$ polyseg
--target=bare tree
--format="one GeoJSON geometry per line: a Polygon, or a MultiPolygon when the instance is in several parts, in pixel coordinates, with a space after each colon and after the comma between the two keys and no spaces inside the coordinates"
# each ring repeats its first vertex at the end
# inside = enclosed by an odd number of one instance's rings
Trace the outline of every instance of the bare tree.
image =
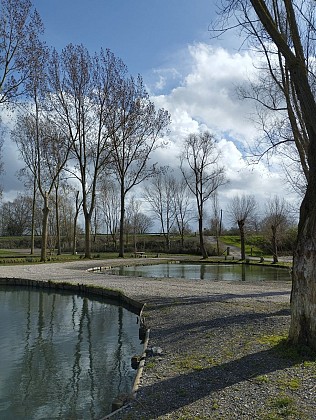
{"type": "MultiPolygon", "coordinates": [[[[119,81],[126,69],[121,60],[117,58],[109,50],[95,54],[92,58],[88,51],[82,45],[76,46],[68,45],[60,55],[54,50],[49,68],[49,78],[54,115],[66,135],[72,143],[72,152],[73,164],[71,172],[80,182],[82,193],[82,206],[85,222],[85,258],[91,258],[91,219],[94,211],[97,189],[98,178],[108,162],[111,147],[110,143],[109,120],[115,110],[116,93],[119,88],[119,81]]],[[[68,168],[69,172],[71,168],[69,164],[68,168]]]]}
{"type": "Polygon", "coordinates": [[[184,150],[180,157],[180,168],[184,177],[185,181],[194,197],[196,201],[198,216],[198,221],[200,248],[203,258],[207,258],[208,256],[204,241],[203,229],[204,219],[204,204],[219,187],[225,183],[225,178],[224,167],[220,166],[219,161],[220,157],[220,153],[217,148],[214,137],[211,133],[205,131],[201,133],[192,133],[185,139],[183,147],[184,150]]]}
{"type": "Polygon", "coordinates": [[[166,246],[166,250],[170,251],[170,236],[173,225],[174,227],[176,212],[174,198],[174,189],[175,181],[174,176],[168,175],[165,171],[161,172],[146,185],[144,189],[144,199],[150,206],[155,217],[160,223],[162,233],[165,239],[166,246]]]}
{"type": "Polygon", "coordinates": [[[289,215],[290,214],[289,207],[285,200],[276,196],[272,199],[268,200],[265,212],[265,216],[262,222],[270,231],[270,238],[273,257],[273,263],[278,263],[278,248],[279,243],[284,236],[286,231],[290,224],[289,215]]]}
{"type": "Polygon", "coordinates": [[[31,221],[31,213],[32,201],[31,197],[25,195],[19,194],[14,200],[3,203],[1,209],[1,213],[2,235],[7,236],[18,236],[25,235],[30,233],[31,221]]]}
{"type": "Polygon", "coordinates": [[[125,227],[126,231],[130,230],[132,232],[133,236],[134,248],[134,252],[137,252],[137,233],[139,233],[138,224],[138,217],[140,213],[141,202],[134,197],[136,196],[132,196],[130,199],[126,208],[125,219],[125,227]]]}
{"type": "Polygon", "coordinates": [[[156,110],[154,104],[149,98],[149,96],[143,84],[142,78],[139,76],[135,81],[132,77],[123,79],[120,82],[121,89],[117,94],[118,102],[116,105],[116,111],[112,115],[110,131],[112,143],[112,152],[111,156],[114,174],[120,186],[121,213],[120,216],[120,243],[119,256],[124,258],[124,231],[125,209],[125,201],[127,193],[134,187],[150,177],[155,173],[155,165],[150,165],[149,160],[152,152],[162,145],[161,138],[170,122],[170,118],[168,112],[162,109],[156,110]]]}
{"type": "Polygon", "coordinates": [[[43,30],[42,23],[38,14],[33,8],[30,0],[1,0],[0,5],[0,104],[7,103],[26,91],[22,88],[33,70],[34,46],[43,30]]]}
{"type": "Polygon", "coordinates": [[[16,140],[14,132],[10,134],[12,139],[16,142],[21,156],[24,161],[25,165],[18,173],[18,178],[24,181],[24,185],[27,189],[32,191],[31,225],[30,230],[31,239],[30,254],[33,255],[35,247],[35,236],[36,212],[38,191],[37,186],[37,182],[36,159],[34,159],[35,154],[35,150],[33,150],[32,143],[28,141],[26,137],[18,137],[16,140]]]}
{"type": "Polygon", "coordinates": [[[216,192],[212,197],[212,209],[211,226],[212,234],[214,234],[216,241],[217,256],[218,255],[220,255],[220,252],[219,239],[221,235],[222,227],[222,210],[219,209],[218,195],[216,192]]]}
{"type": "MultiPolygon", "coordinates": [[[[315,6],[314,2],[299,0],[295,1],[283,0],[273,0],[269,1],[257,0],[225,1],[225,9],[226,15],[237,17],[238,22],[242,22],[244,29],[248,30],[247,37],[258,44],[271,44],[280,56],[279,67],[286,69],[292,96],[297,108],[297,118],[300,118],[305,130],[304,142],[301,143],[295,132],[295,125],[290,125],[302,168],[305,172],[307,165],[307,182],[306,191],[300,209],[300,217],[298,229],[298,237],[293,264],[293,281],[291,305],[292,312],[289,339],[294,344],[306,345],[316,349],[316,292],[315,274],[316,258],[316,220],[315,216],[316,194],[316,115],[314,56],[315,48],[315,6]]],[[[288,116],[292,123],[291,108],[288,108],[288,116]]]]}
{"type": "Polygon", "coordinates": [[[30,170],[34,172],[34,177],[36,180],[37,188],[41,195],[43,200],[43,213],[42,236],[41,261],[46,261],[47,253],[46,249],[48,234],[49,199],[57,179],[64,168],[68,158],[69,150],[69,145],[67,141],[61,134],[56,127],[51,124],[44,116],[42,118],[36,111],[34,115],[30,112],[26,111],[26,115],[20,115],[17,120],[16,127],[12,132],[12,136],[17,144],[22,158],[28,163],[30,170]]]}
{"type": "MultiPolygon", "coordinates": [[[[43,32],[43,26],[40,18],[37,12],[33,9],[31,1],[27,0],[1,0],[0,5],[0,104],[8,104],[22,94],[28,93],[30,88],[34,86],[35,75],[39,79],[43,73],[39,67],[43,57],[43,45],[38,38],[43,32]]],[[[33,178],[33,208],[32,212],[34,221],[35,203],[35,178],[33,178]]],[[[33,223],[31,246],[31,255],[34,251],[34,225],[33,223]]],[[[0,151],[3,143],[1,139],[0,151]]],[[[0,165],[0,172],[2,169],[2,162],[0,165]]]]}
{"type": "Polygon", "coordinates": [[[150,232],[154,225],[152,218],[150,217],[146,214],[142,212],[139,212],[137,216],[137,232],[140,234],[146,234],[150,232]]]}
{"type": "Polygon", "coordinates": [[[245,230],[247,222],[251,222],[251,219],[254,218],[256,210],[256,202],[254,196],[250,195],[243,195],[241,196],[235,196],[232,200],[229,206],[228,212],[230,216],[232,221],[238,225],[240,235],[241,249],[241,260],[245,260],[246,256],[245,247],[245,230]]]}

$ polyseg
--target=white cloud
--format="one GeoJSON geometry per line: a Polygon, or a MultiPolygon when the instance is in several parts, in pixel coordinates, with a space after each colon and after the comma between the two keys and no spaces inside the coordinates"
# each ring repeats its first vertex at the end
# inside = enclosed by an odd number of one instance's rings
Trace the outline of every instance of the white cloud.
{"type": "MultiPolygon", "coordinates": [[[[199,43],[188,47],[187,56],[191,62],[189,73],[184,75],[182,84],[174,88],[166,95],[160,97],[159,103],[170,111],[173,121],[177,124],[180,111],[185,112],[194,120],[204,124],[212,131],[222,136],[224,134],[233,137],[246,144],[255,134],[254,125],[249,123],[249,115],[251,111],[251,105],[245,101],[238,100],[236,93],[236,86],[245,83],[254,71],[252,62],[253,58],[248,52],[231,54],[222,48],[216,49],[208,45],[199,43]]],[[[179,68],[183,67],[180,62],[179,68]]],[[[186,63],[184,69],[188,68],[186,63]]]]}
{"type": "Polygon", "coordinates": [[[250,119],[254,106],[252,102],[242,101],[237,98],[236,87],[246,83],[255,76],[255,68],[252,61],[259,59],[248,52],[238,53],[232,53],[220,48],[216,49],[209,45],[199,43],[188,47],[185,65],[179,62],[177,72],[187,72],[182,77],[182,83],[161,95],[152,97],[157,107],[162,107],[170,111],[172,122],[169,138],[171,142],[169,147],[157,153],[157,157],[172,167],[178,166],[179,162],[175,157],[180,154],[182,141],[189,133],[207,129],[219,139],[218,144],[222,152],[222,157],[229,183],[220,190],[219,197],[223,206],[227,205],[232,196],[239,194],[253,194],[262,210],[267,199],[277,195],[285,196],[293,202],[297,198],[288,193],[288,187],[285,183],[278,164],[279,158],[273,158],[273,166],[269,167],[262,161],[255,165],[249,166],[245,156],[245,147],[253,142],[258,134],[258,128],[250,119]]]}

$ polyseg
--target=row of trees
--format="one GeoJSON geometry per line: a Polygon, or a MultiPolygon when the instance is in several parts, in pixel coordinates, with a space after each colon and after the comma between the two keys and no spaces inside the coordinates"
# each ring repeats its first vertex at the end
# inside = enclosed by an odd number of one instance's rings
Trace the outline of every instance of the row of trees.
{"type": "MultiPolygon", "coordinates": [[[[48,236],[48,220],[53,196],[56,203],[64,179],[71,179],[76,189],[80,191],[80,199],[77,195],[78,207],[80,200],[85,224],[85,256],[91,257],[91,221],[95,208],[96,193],[101,179],[113,177],[119,185],[120,209],[120,256],[124,255],[123,239],[126,195],[137,185],[157,172],[156,166],[150,163],[150,154],[163,143],[163,138],[170,121],[169,113],[162,109],[156,110],[144,86],[141,76],[134,78],[130,76],[124,63],[109,50],[91,55],[83,45],[67,45],[59,54],[55,49],[47,47],[40,39],[43,29],[40,18],[28,0],[2,0],[0,22],[0,66],[2,73],[0,77],[1,102],[13,107],[17,116],[16,123],[11,135],[17,146],[25,166],[20,174],[33,197],[31,234],[34,238],[36,200],[40,195],[43,208],[41,260],[45,262],[48,236]]],[[[61,230],[56,217],[57,231],[61,230]]]]}
{"type": "MultiPolygon", "coordinates": [[[[189,135],[183,142],[183,152],[179,157],[179,178],[174,177],[167,168],[149,167],[148,163],[150,154],[156,146],[156,135],[166,123],[167,115],[161,116],[163,122],[156,127],[157,118],[150,117],[148,127],[142,123],[140,114],[134,115],[135,121],[127,120],[130,130],[134,130],[134,123],[138,124],[137,135],[123,134],[120,141],[120,130],[125,129],[122,125],[112,141],[111,137],[107,141],[102,152],[94,152],[94,146],[99,143],[91,139],[89,155],[87,142],[82,141],[81,151],[85,164],[78,163],[79,149],[76,160],[72,158],[75,141],[70,141],[64,136],[60,136],[58,145],[53,145],[56,140],[56,131],[47,133],[48,121],[43,127],[43,135],[37,135],[33,125],[29,125],[30,118],[28,114],[18,118],[17,127],[12,134],[27,165],[22,172],[22,176],[27,178],[33,188],[33,201],[32,220],[35,220],[36,199],[41,196],[44,201],[42,231],[42,261],[46,258],[45,254],[48,235],[48,223],[49,205],[54,203],[55,213],[56,237],[60,238],[59,195],[64,193],[61,188],[72,190],[69,174],[81,183],[81,192],[76,191],[74,225],[75,227],[81,206],[85,222],[86,256],[90,256],[90,247],[93,216],[96,227],[96,220],[103,219],[101,223],[106,225],[106,229],[114,238],[119,231],[119,255],[124,256],[124,233],[135,217],[140,218],[140,211],[136,212],[137,202],[133,199],[126,215],[126,194],[135,186],[147,180],[142,198],[149,206],[161,224],[161,230],[166,240],[166,248],[169,249],[169,240],[171,229],[176,225],[183,241],[184,233],[188,226],[188,215],[192,196],[195,200],[197,213],[200,247],[203,258],[208,257],[204,241],[204,208],[206,203],[226,181],[223,166],[220,166],[220,156],[213,136],[207,131],[189,135]],[[96,162],[102,157],[103,152],[105,155],[102,164],[93,165],[89,158],[96,162]],[[142,128],[146,130],[150,128],[150,133],[141,133],[142,128]],[[34,149],[39,151],[34,157],[34,149]]],[[[33,239],[35,235],[35,226],[33,221],[31,232],[33,239]]],[[[145,222],[145,215],[141,216],[141,223],[145,222]]],[[[112,111],[117,114],[117,107],[112,111]]]]}
{"type": "MultiPolygon", "coordinates": [[[[16,127],[12,132],[12,136],[26,165],[23,173],[33,190],[34,201],[38,190],[43,201],[42,260],[46,259],[47,232],[51,195],[57,196],[63,179],[72,179],[73,185],[80,187],[80,196],[85,225],[85,251],[87,259],[91,257],[91,221],[95,208],[96,194],[101,180],[115,179],[119,185],[120,211],[120,231],[122,235],[124,231],[125,201],[127,193],[135,186],[156,173],[156,167],[149,162],[151,153],[161,145],[161,139],[169,123],[169,114],[162,109],[156,110],[145,89],[140,75],[136,80],[128,75],[125,65],[108,50],[91,56],[83,46],[68,45],[61,54],[38,47],[37,57],[42,54],[43,60],[36,70],[29,96],[28,104],[18,114],[16,127]]],[[[123,235],[120,240],[119,256],[124,256],[123,235]]]]}
{"type": "MultiPolygon", "coordinates": [[[[126,204],[124,230],[125,236],[133,239],[133,249],[137,251],[139,235],[149,233],[156,229],[165,239],[165,251],[171,251],[171,238],[180,237],[180,242],[178,250],[186,250],[185,239],[192,231],[200,217],[189,189],[184,180],[179,180],[172,174],[162,173],[146,183],[143,194],[143,200],[137,199],[132,195],[126,204]],[[148,209],[144,211],[144,201],[148,209]]],[[[268,200],[264,209],[259,209],[254,196],[241,195],[233,197],[224,211],[230,221],[228,226],[223,226],[222,217],[216,193],[211,200],[212,206],[209,202],[204,212],[203,238],[205,249],[210,248],[209,236],[214,236],[219,243],[221,235],[230,232],[239,233],[241,240],[241,258],[246,259],[245,251],[246,235],[250,234],[263,235],[266,252],[272,253],[274,263],[278,262],[279,251],[287,244],[286,251],[291,253],[295,240],[293,236],[294,224],[290,205],[278,197],[268,200]]],[[[83,235],[83,231],[77,224],[78,211],[75,204],[78,192],[63,186],[57,200],[53,202],[54,211],[50,212],[48,227],[48,247],[55,250],[60,254],[65,250],[74,254],[77,252],[77,237],[83,235]]],[[[116,191],[118,186],[113,183],[97,191],[95,208],[91,223],[91,233],[94,243],[99,234],[105,234],[107,249],[116,250],[120,233],[120,201],[116,191]]],[[[32,197],[20,194],[15,200],[3,203],[0,209],[1,216],[0,227],[0,236],[14,236],[31,235],[32,227],[32,197]]],[[[39,237],[42,233],[42,223],[41,208],[37,206],[35,213],[35,235],[39,237]]],[[[218,255],[224,251],[218,246],[217,251],[218,255]]]]}

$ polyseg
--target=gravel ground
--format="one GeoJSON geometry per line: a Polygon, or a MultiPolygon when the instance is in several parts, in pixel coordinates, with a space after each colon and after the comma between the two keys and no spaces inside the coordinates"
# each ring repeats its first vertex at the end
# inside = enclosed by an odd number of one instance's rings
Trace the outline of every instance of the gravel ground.
{"type": "MultiPolygon", "coordinates": [[[[290,283],[269,283],[191,282],[178,279],[150,279],[121,277],[85,271],[90,267],[122,264],[122,260],[101,261],[7,267],[0,267],[0,277],[63,281],[75,283],[94,284],[121,290],[129,297],[145,303],[145,321],[150,330],[149,347],[159,346],[163,351],[162,355],[147,357],[137,397],[120,411],[110,417],[114,420],[189,419],[264,419],[268,420],[285,419],[307,420],[316,418],[316,359],[300,358],[285,347],[280,339],[288,333],[290,315],[289,306],[290,283]]],[[[132,263],[124,259],[123,264],[132,263]]]]}

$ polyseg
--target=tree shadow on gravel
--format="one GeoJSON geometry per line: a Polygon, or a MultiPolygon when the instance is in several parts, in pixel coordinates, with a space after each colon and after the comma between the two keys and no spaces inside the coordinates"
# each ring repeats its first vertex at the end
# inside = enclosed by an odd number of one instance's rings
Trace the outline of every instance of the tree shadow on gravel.
{"type": "Polygon", "coordinates": [[[260,313],[244,313],[227,316],[218,316],[214,318],[206,319],[205,318],[199,319],[193,322],[188,313],[187,318],[182,320],[181,325],[177,321],[176,325],[169,327],[164,327],[160,333],[160,337],[170,337],[173,341],[177,335],[177,337],[182,336],[190,337],[191,332],[200,332],[204,333],[213,329],[232,326],[240,326],[253,324],[254,325],[276,317],[290,317],[290,309],[285,309],[274,312],[260,313]]]}
{"type": "Polygon", "coordinates": [[[254,386],[250,382],[257,376],[267,374],[293,366],[295,363],[289,359],[282,358],[277,356],[275,348],[247,355],[242,358],[201,370],[179,375],[142,388],[142,393],[143,397],[141,403],[146,410],[146,420],[155,419],[159,416],[165,415],[195,402],[212,394],[245,381],[250,381],[249,387],[254,386]]]}
{"type": "MultiPolygon", "coordinates": [[[[153,328],[152,334],[155,335],[155,329],[154,325],[157,318],[156,311],[158,311],[160,317],[164,318],[163,324],[163,328],[159,329],[159,334],[160,338],[181,339],[181,335],[189,337],[191,333],[204,332],[219,328],[226,328],[230,326],[256,325],[258,323],[263,323],[270,320],[272,322],[277,318],[286,317],[290,317],[290,308],[284,308],[280,309],[277,305],[273,311],[273,305],[267,305],[264,311],[257,310],[256,302],[252,308],[252,303],[243,308],[243,305],[238,306],[238,299],[236,305],[229,306],[232,297],[239,297],[258,298],[258,294],[238,295],[220,295],[181,297],[177,298],[176,300],[168,297],[160,297],[150,301],[150,305],[146,309],[149,315],[148,326],[153,328]],[[224,305],[228,302],[228,306],[224,305]],[[168,311],[163,310],[168,309],[168,311]]],[[[276,292],[259,293],[259,296],[265,297],[282,293],[276,292]]]]}
{"type": "Polygon", "coordinates": [[[188,305],[199,303],[218,302],[222,302],[231,300],[236,299],[250,299],[254,298],[256,299],[281,296],[286,296],[290,299],[290,291],[270,291],[268,292],[241,294],[228,293],[226,294],[213,294],[201,296],[191,296],[169,297],[150,297],[148,300],[149,306],[154,305],[160,308],[172,306],[177,305],[177,306],[188,305]]]}

